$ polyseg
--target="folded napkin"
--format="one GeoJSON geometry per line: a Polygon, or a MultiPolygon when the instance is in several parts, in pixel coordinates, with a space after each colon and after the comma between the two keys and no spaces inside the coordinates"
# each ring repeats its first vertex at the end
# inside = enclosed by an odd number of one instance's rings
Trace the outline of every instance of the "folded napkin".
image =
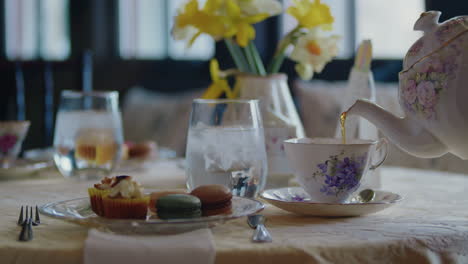
{"type": "Polygon", "coordinates": [[[93,229],[88,232],[88,236],[85,242],[84,249],[84,264],[91,264],[104,263],[121,264],[156,263],[160,264],[167,263],[214,263],[215,253],[212,235],[210,229],[200,229],[190,232],[180,234],[172,235],[138,236],[130,236],[105,233],[93,229]]]}

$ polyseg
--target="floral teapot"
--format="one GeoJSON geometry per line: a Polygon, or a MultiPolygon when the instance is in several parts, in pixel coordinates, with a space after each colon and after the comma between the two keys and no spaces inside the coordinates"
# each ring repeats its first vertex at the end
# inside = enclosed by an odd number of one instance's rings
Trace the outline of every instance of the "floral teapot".
{"type": "Polygon", "coordinates": [[[411,46],[403,62],[403,69],[399,74],[399,101],[406,116],[402,118],[397,117],[369,101],[359,100],[347,111],[347,115],[359,115],[373,123],[395,144],[410,154],[423,158],[437,157],[449,152],[463,159],[468,161],[468,16],[455,17],[442,23],[438,23],[441,12],[436,11],[423,12],[414,25],[414,30],[422,30],[425,34],[411,46]]]}

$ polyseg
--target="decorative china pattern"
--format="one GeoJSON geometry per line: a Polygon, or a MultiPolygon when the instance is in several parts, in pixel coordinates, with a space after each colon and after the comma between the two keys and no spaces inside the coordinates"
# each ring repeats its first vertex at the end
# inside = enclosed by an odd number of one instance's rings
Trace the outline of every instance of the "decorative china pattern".
{"type": "Polygon", "coordinates": [[[386,140],[382,139],[378,141],[356,139],[352,139],[346,144],[342,144],[342,139],[338,138],[296,138],[285,141],[285,148],[288,160],[298,182],[310,196],[313,200],[322,202],[337,203],[347,200],[366,178],[369,172],[381,165],[385,159],[387,151],[387,145],[386,140]]]}
{"type": "Polygon", "coordinates": [[[283,210],[301,215],[313,216],[334,217],[359,216],[378,212],[394,205],[404,199],[399,195],[391,192],[379,190],[375,190],[376,197],[371,202],[363,203],[360,202],[354,197],[343,203],[320,203],[311,201],[310,196],[300,187],[285,187],[287,188],[271,189],[262,192],[261,197],[271,204],[283,210]]]}
{"type": "Polygon", "coordinates": [[[435,35],[437,39],[440,43],[441,44],[446,41],[455,36],[453,36],[453,35],[459,32],[460,27],[463,25],[464,28],[468,27],[468,19],[465,17],[458,17],[444,23],[435,31],[435,35]]]}
{"type": "Polygon", "coordinates": [[[455,17],[442,23],[438,23],[441,13],[436,11],[429,11],[423,13],[414,25],[414,29],[424,31],[424,35],[414,45],[407,54],[403,62],[403,70],[399,74],[399,102],[404,111],[405,117],[401,118],[394,115],[373,103],[359,99],[346,111],[348,115],[358,115],[370,121],[385,134],[388,139],[400,148],[410,154],[422,158],[432,158],[439,157],[447,153],[451,153],[464,160],[468,160],[468,142],[466,138],[468,131],[468,125],[465,121],[468,114],[468,105],[466,101],[468,90],[466,84],[468,80],[466,59],[468,58],[468,16],[455,17]],[[443,39],[442,43],[439,39],[443,39]]]}
{"type": "Polygon", "coordinates": [[[295,128],[287,126],[283,127],[274,128],[268,127],[264,128],[265,132],[265,145],[267,153],[270,155],[286,156],[283,141],[288,139],[295,138],[295,128]]]}
{"type": "Polygon", "coordinates": [[[162,220],[148,214],[147,220],[125,219],[109,219],[97,216],[91,209],[90,202],[88,197],[50,203],[44,205],[40,207],[40,211],[45,214],[50,216],[86,226],[99,228],[105,231],[109,231],[119,233],[139,234],[160,233],[178,233],[212,226],[217,223],[224,223],[225,221],[253,214],[263,210],[264,204],[258,201],[252,199],[235,196],[232,199],[232,210],[231,214],[219,215],[185,219],[180,219],[162,220]]]}
{"type": "Polygon", "coordinates": [[[437,119],[436,107],[442,95],[449,85],[449,80],[455,79],[463,49],[465,45],[461,36],[467,33],[468,27],[468,17],[458,17],[448,20],[441,24],[437,22],[441,13],[433,11],[429,11],[422,14],[414,28],[425,32],[424,36],[417,40],[410,48],[405,59],[405,68],[401,75],[401,92],[400,97],[401,103],[406,111],[417,114],[426,119],[437,119]]]}
{"type": "Polygon", "coordinates": [[[424,43],[422,39],[418,39],[413,46],[409,49],[408,54],[409,56],[413,56],[420,52],[423,48],[424,47],[424,43]]]}
{"type": "Polygon", "coordinates": [[[15,162],[21,149],[22,143],[28,131],[30,125],[30,121],[0,121],[0,169],[6,169],[15,166],[15,162]]]}
{"type": "Polygon", "coordinates": [[[406,70],[419,61],[442,47],[468,29],[468,17],[464,16],[457,17],[447,20],[442,23],[438,23],[441,13],[437,11],[430,11],[422,13],[422,14],[415,24],[414,29],[420,31],[424,31],[424,35],[413,44],[408,51],[405,57],[403,68],[406,70]]]}
{"type": "Polygon", "coordinates": [[[323,182],[320,192],[329,195],[339,196],[344,190],[349,191],[355,191],[360,185],[360,180],[362,177],[363,170],[365,166],[365,162],[367,157],[367,153],[361,156],[355,157],[341,157],[345,154],[343,150],[340,154],[331,156],[324,162],[317,165],[318,170],[313,173],[313,178],[319,182],[323,182]]]}
{"type": "MultiPolygon", "coordinates": [[[[414,68],[402,74],[402,86],[400,98],[403,106],[408,112],[415,113],[426,119],[436,119],[436,108],[440,98],[447,88],[449,81],[455,78],[455,73],[457,72],[461,50],[460,39],[446,46],[447,52],[443,53],[442,52],[436,53],[422,60],[422,63],[417,63],[414,68]]],[[[418,47],[417,44],[410,49],[410,53],[413,49],[418,47]]]]}
{"type": "Polygon", "coordinates": [[[16,144],[18,141],[18,136],[15,135],[10,133],[6,133],[0,136],[0,152],[2,152],[4,154],[8,153],[16,144]]]}

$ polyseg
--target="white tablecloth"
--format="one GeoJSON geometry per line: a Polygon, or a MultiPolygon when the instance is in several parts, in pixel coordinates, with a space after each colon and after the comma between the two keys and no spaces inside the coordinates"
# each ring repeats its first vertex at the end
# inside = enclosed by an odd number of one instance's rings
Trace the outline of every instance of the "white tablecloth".
{"type": "MultiPolygon", "coordinates": [[[[216,263],[377,263],[468,263],[468,176],[431,171],[384,167],[382,171],[382,188],[405,196],[405,200],[399,204],[382,212],[362,217],[344,218],[317,218],[294,215],[271,206],[267,206],[264,212],[268,219],[267,226],[274,238],[273,244],[254,244],[250,242],[251,230],[243,219],[234,220],[212,228],[216,252],[216,263]]],[[[20,205],[39,204],[78,197],[86,196],[86,188],[92,183],[67,181],[60,178],[49,179],[0,182],[0,263],[83,263],[83,244],[87,234],[87,228],[48,217],[43,217],[43,223],[34,229],[36,239],[26,243],[17,241],[19,229],[16,224],[20,205]]],[[[185,179],[184,172],[173,163],[157,163],[152,169],[137,175],[144,184],[151,187],[183,187],[185,179]]]]}

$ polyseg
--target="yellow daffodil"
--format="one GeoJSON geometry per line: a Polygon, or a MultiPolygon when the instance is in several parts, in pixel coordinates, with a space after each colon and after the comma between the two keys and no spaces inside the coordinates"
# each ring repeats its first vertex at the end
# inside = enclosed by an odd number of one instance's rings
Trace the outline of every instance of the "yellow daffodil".
{"type": "Polygon", "coordinates": [[[219,68],[219,64],[217,60],[213,58],[210,62],[210,73],[212,81],[212,83],[205,92],[202,96],[203,99],[216,99],[220,97],[224,92],[226,96],[226,97],[230,99],[231,99],[235,98],[234,94],[229,85],[227,81],[222,73],[219,68]]]}
{"type": "Polygon", "coordinates": [[[255,38],[255,30],[252,25],[261,21],[269,17],[269,13],[262,13],[254,15],[246,15],[242,14],[240,6],[233,0],[226,0],[226,16],[225,20],[226,24],[226,33],[223,35],[228,38],[235,36],[237,44],[242,47],[246,47],[249,41],[255,38]]]}
{"type": "MultiPolygon", "coordinates": [[[[267,74],[256,48],[249,44],[255,37],[256,33],[253,25],[271,16],[277,15],[282,12],[282,6],[280,0],[206,0],[202,8],[196,0],[189,0],[186,4],[178,11],[172,32],[175,39],[181,40],[188,40],[189,46],[202,34],[208,34],[216,40],[225,39],[229,50],[239,71],[262,75],[267,74]]],[[[325,37],[319,37],[316,33],[321,29],[330,29],[334,19],[331,14],[329,6],[318,0],[293,0],[293,5],[286,11],[297,19],[298,25],[280,41],[273,59],[268,68],[268,73],[277,73],[284,59],[286,50],[291,44],[295,48],[289,57],[296,62],[296,70],[303,79],[310,79],[314,72],[321,72],[324,67],[337,53],[337,36],[325,37]]],[[[229,98],[234,98],[239,91],[231,89],[226,78],[234,70],[220,71],[218,62],[213,59],[210,63],[212,82],[202,98],[218,98],[224,94],[229,98]]]]}
{"type": "Polygon", "coordinates": [[[274,0],[207,0],[203,8],[199,7],[197,0],[190,0],[178,13],[175,20],[175,25],[172,31],[173,35],[176,39],[190,39],[190,45],[195,41],[198,36],[204,33],[210,35],[216,40],[227,38],[235,37],[237,43],[243,47],[247,46],[248,42],[255,38],[255,30],[252,25],[280,12],[281,10],[278,2],[274,0]],[[265,11],[260,11],[265,8],[265,11]]]}
{"type": "Polygon", "coordinates": [[[225,0],[207,0],[203,8],[203,11],[212,14],[214,14],[220,11],[223,5],[223,1],[225,0]]]}
{"type": "Polygon", "coordinates": [[[331,14],[329,6],[320,2],[320,0],[314,0],[312,3],[312,0],[294,0],[294,4],[287,9],[287,13],[291,15],[297,19],[299,26],[307,28],[311,28],[319,26],[326,30],[331,30],[331,24],[335,21],[331,14]]]}
{"type": "Polygon", "coordinates": [[[220,0],[208,0],[203,9],[199,8],[197,0],[190,0],[178,13],[175,19],[175,24],[172,30],[172,34],[174,38],[179,40],[190,39],[189,44],[190,45],[195,41],[197,37],[203,33],[210,34],[216,41],[222,38],[225,32],[222,16],[216,14],[216,8],[219,4],[220,0]]]}
{"type": "Polygon", "coordinates": [[[302,79],[311,79],[313,72],[320,73],[329,61],[338,54],[337,42],[340,38],[335,35],[321,38],[316,30],[311,30],[305,35],[299,38],[290,56],[291,59],[297,62],[296,70],[302,79]]]}

